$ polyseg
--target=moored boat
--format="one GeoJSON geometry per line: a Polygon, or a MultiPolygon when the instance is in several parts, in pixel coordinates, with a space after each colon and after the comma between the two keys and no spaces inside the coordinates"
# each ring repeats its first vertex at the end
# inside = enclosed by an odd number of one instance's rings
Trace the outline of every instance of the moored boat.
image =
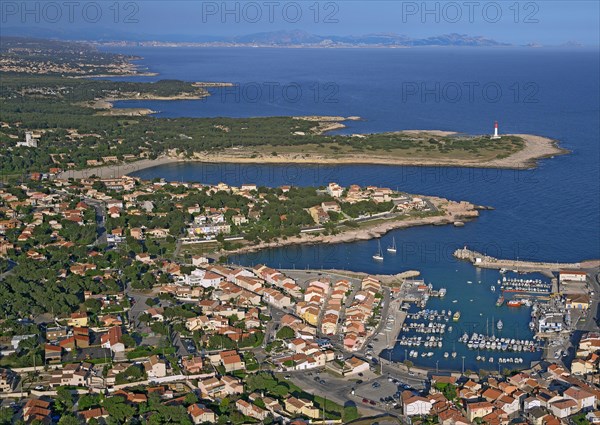
{"type": "Polygon", "coordinates": [[[372,258],[377,261],[382,261],[384,260],[382,251],[380,241],[378,241],[378,250],[377,252],[372,258]]]}

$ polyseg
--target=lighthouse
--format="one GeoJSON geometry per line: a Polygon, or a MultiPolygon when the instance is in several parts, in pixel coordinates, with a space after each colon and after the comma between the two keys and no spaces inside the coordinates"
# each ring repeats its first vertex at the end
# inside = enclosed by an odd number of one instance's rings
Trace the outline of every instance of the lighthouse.
{"type": "Polygon", "coordinates": [[[498,134],[498,123],[499,122],[495,121],[494,128],[494,135],[492,136],[491,137],[492,140],[496,139],[500,139],[501,138],[498,134]]]}

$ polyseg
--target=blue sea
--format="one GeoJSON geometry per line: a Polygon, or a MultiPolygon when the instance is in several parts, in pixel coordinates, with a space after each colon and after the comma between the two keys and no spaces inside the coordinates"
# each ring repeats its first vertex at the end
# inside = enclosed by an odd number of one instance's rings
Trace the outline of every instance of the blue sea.
{"type": "MultiPolygon", "coordinates": [[[[146,107],[159,111],[158,117],[230,117],[324,115],[360,116],[362,121],[350,121],[342,133],[377,132],[410,129],[450,130],[471,134],[492,133],[493,121],[498,120],[501,133],[529,133],[553,138],[572,153],[542,160],[534,170],[503,170],[442,167],[250,165],[220,164],[171,164],[137,172],[138,177],[238,184],[249,182],[271,186],[286,184],[321,186],[333,181],[343,184],[372,184],[419,194],[436,195],[494,207],[463,227],[422,227],[390,232],[381,242],[385,248],[394,236],[400,249],[395,256],[386,254],[383,264],[371,261],[378,242],[374,240],[347,244],[288,247],[230,258],[242,264],[266,263],[277,268],[337,268],[376,273],[396,273],[411,269],[421,270],[424,280],[449,291],[445,299],[431,301],[428,308],[462,310],[461,320],[435,357],[414,360],[416,364],[434,365],[437,359],[440,368],[460,369],[461,346],[457,360],[442,358],[443,351],[452,351],[452,342],[465,331],[484,332],[486,320],[504,320],[503,336],[529,338],[528,309],[495,308],[497,294],[489,290],[499,277],[496,271],[480,270],[452,258],[452,252],[463,245],[498,257],[567,262],[600,257],[600,99],[598,51],[579,49],[572,50],[508,48],[336,49],[246,49],[136,48],[121,51],[145,57],[140,63],[161,77],[140,77],[136,80],[181,79],[188,81],[237,82],[234,88],[211,89],[212,96],[202,100],[161,102],[119,102],[117,106],[146,107]]],[[[498,367],[474,362],[475,352],[466,353],[465,368],[498,367]]],[[[403,361],[405,348],[396,346],[391,358],[403,361]]],[[[540,355],[531,355],[524,360],[532,361],[540,355]]]]}

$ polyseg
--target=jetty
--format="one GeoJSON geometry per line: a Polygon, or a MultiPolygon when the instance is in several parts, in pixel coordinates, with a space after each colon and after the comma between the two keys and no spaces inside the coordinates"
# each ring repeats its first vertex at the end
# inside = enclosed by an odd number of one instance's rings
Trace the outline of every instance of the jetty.
{"type": "Polygon", "coordinates": [[[581,263],[562,263],[556,262],[554,263],[546,262],[500,259],[468,249],[467,247],[455,250],[453,256],[461,260],[470,261],[474,266],[482,268],[513,270],[520,272],[539,272],[544,273],[557,272],[562,269],[581,269],[581,263]]]}

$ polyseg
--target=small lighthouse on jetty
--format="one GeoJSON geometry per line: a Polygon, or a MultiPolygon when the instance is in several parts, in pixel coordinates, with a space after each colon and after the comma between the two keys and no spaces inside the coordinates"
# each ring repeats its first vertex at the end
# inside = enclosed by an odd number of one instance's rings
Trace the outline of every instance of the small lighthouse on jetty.
{"type": "Polygon", "coordinates": [[[494,133],[491,137],[492,140],[498,139],[502,138],[498,135],[498,123],[499,122],[495,121],[494,128],[494,133]]]}

